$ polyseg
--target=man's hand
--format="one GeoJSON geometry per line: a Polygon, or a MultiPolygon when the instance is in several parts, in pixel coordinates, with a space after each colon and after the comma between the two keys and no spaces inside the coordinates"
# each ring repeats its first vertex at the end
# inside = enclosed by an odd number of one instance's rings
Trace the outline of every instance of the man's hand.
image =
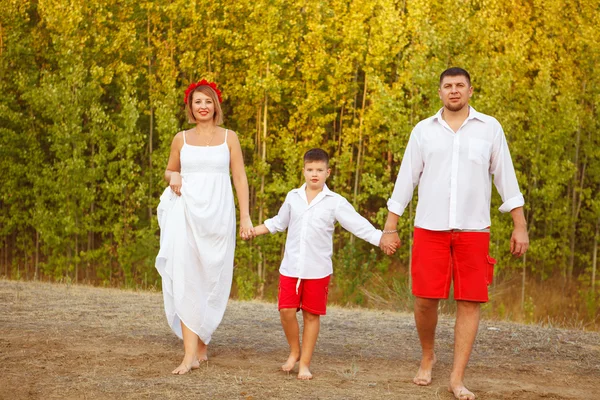
{"type": "Polygon", "coordinates": [[[527,229],[527,225],[523,210],[523,207],[517,207],[510,211],[513,220],[514,228],[511,236],[510,245],[510,251],[514,256],[519,257],[523,255],[527,250],[529,246],[529,241],[527,229]]]}
{"type": "Polygon", "coordinates": [[[396,232],[392,233],[384,233],[381,238],[379,246],[386,255],[393,255],[400,246],[401,244],[400,238],[396,232]]]}
{"type": "Polygon", "coordinates": [[[519,257],[523,255],[527,250],[529,246],[529,242],[528,233],[526,227],[515,227],[512,233],[510,243],[510,251],[514,256],[519,257]]]}

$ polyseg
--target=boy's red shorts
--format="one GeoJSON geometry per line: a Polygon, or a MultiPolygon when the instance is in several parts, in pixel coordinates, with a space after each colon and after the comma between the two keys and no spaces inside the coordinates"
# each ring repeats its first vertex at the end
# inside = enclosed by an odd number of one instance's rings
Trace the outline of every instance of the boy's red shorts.
{"type": "Polygon", "coordinates": [[[280,274],[278,301],[278,310],[292,308],[301,309],[313,314],[320,315],[325,315],[328,293],[328,287],[330,280],[330,276],[318,279],[301,279],[297,291],[298,278],[285,276],[280,274]]]}
{"type": "Polygon", "coordinates": [[[481,302],[488,302],[488,285],[492,283],[495,260],[489,256],[489,232],[441,231],[432,231],[419,228],[415,228],[411,270],[412,278],[412,294],[418,297],[437,299],[447,299],[449,295],[450,285],[453,280],[454,286],[454,299],[459,300],[481,302]]]}

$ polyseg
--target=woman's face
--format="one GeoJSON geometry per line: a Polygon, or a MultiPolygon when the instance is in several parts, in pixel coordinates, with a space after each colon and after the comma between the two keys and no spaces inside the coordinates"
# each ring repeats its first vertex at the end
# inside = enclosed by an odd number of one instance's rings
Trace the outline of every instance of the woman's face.
{"type": "Polygon", "coordinates": [[[215,111],[215,106],[213,101],[211,97],[201,92],[197,91],[193,93],[192,102],[192,109],[194,117],[197,122],[201,122],[212,121],[214,117],[215,111]]]}

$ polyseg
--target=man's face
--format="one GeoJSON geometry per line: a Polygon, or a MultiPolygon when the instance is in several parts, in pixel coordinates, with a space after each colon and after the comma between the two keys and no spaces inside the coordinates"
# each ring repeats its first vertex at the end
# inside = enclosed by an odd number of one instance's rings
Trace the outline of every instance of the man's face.
{"type": "Polygon", "coordinates": [[[473,92],[473,88],[469,83],[466,77],[461,75],[457,76],[445,76],[442,81],[438,92],[445,108],[454,112],[459,111],[468,105],[469,100],[471,97],[473,92]]]}
{"type": "Polygon", "coordinates": [[[304,168],[304,175],[307,186],[311,189],[322,189],[324,185],[326,180],[330,174],[330,170],[326,162],[322,161],[310,161],[305,163],[304,168]]]}

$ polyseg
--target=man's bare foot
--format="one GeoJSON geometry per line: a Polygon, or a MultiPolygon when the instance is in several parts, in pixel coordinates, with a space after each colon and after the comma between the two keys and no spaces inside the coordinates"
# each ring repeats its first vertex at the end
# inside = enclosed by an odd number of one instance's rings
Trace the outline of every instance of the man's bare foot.
{"type": "Polygon", "coordinates": [[[297,379],[302,380],[309,380],[313,378],[313,377],[307,366],[300,365],[299,368],[299,372],[297,378],[297,379]]]}
{"type": "Polygon", "coordinates": [[[422,386],[426,386],[430,384],[432,380],[432,369],[436,361],[436,357],[434,353],[433,356],[422,356],[420,367],[416,375],[413,379],[413,382],[417,385],[422,386]]]}
{"type": "Polygon", "coordinates": [[[199,364],[198,360],[194,360],[191,364],[185,363],[185,359],[177,368],[172,371],[172,374],[177,375],[183,375],[189,372],[193,369],[197,369],[199,368],[199,364]]]}
{"type": "Polygon", "coordinates": [[[454,386],[455,387],[450,386],[448,387],[448,391],[454,394],[454,397],[458,400],[473,400],[475,399],[475,395],[471,392],[461,383],[461,384],[454,386]]]}
{"type": "Polygon", "coordinates": [[[294,367],[297,361],[299,361],[300,357],[301,356],[297,355],[291,353],[288,358],[286,362],[281,366],[281,369],[286,372],[287,372],[291,371],[294,367]]]}

